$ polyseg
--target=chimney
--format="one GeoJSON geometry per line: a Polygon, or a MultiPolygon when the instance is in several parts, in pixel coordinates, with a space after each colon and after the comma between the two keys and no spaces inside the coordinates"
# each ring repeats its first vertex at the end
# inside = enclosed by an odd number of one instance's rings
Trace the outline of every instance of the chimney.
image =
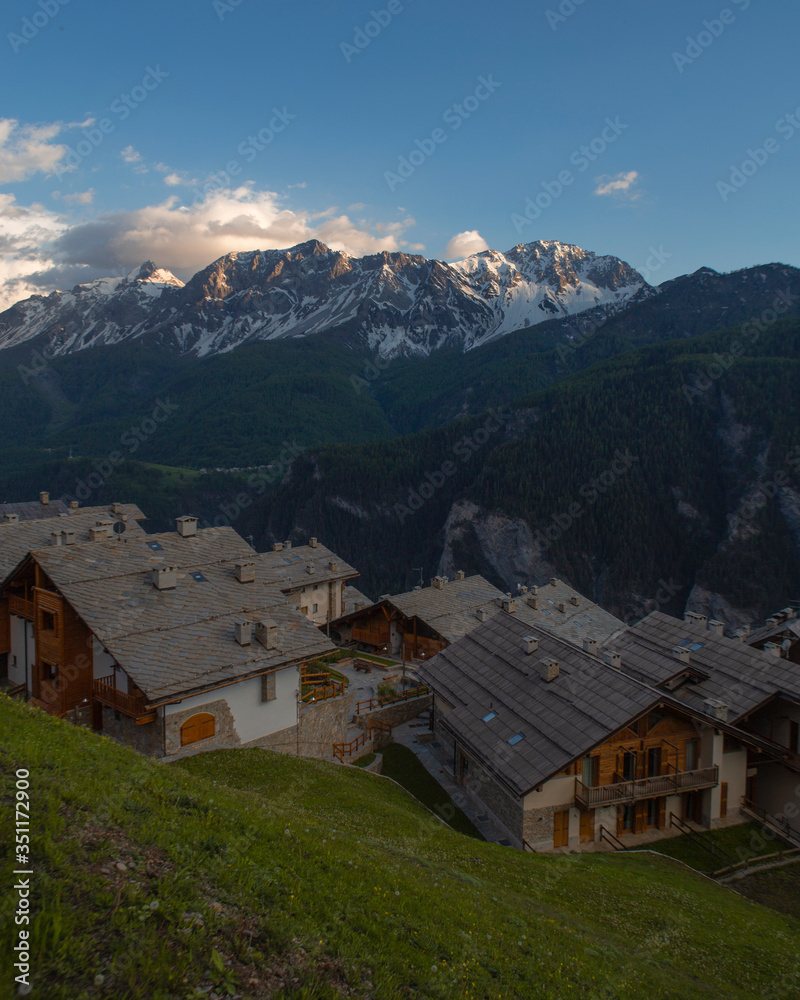
{"type": "Polygon", "coordinates": [[[476,616],[480,622],[485,622],[489,616],[487,610],[484,608],[479,608],[476,613],[476,616]]]}
{"type": "Polygon", "coordinates": [[[50,499],[49,492],[43,491],[39,495],[39,500],[40,504],[45,505],[49,505],[50,499]]]}
{"type": "Polygon", "coordinates": [[[256,639],[268,650],[272,650],[277,649],[277,633],[278,627],[276,622],[272,618],[256,622],[256,639]]]}
{"type": "Polygon", "coordinates": [[[317,548],[318,541],[316,537],[310,537],[309,540],[309,547],[313,548],[317,548]]]}
{"type": "Polygon", "coordinates": [[[279,542],[275,542],[274,544],[273,542],[273,551],[277,552],[283,550],[283,543],[279,542]]]}
{"type": "Polygon", "coordinates": [[[89,528],[89,536],[91,541],[107,540],[109,537],[109,529],[107,525],[103,524],[98,524],[89,528]]]}
{"type": "Polygon", "coordinates": [[[539,602],[537,596],[527,596],[527,604],[531,609],[535,610],[539,610],[539,602]]]}
{"type": "Polygon", "coordinates": [[[705,712],[720,721],[727,722],[728,718],[729,707],[726,703],[719,699],[713,698],[708,698],[704,700],[703,705],[705,712]]]}
{"type": "Polygon", "coordinates": [[[62,546],[62,532],[60,530],[51,532],[51,540],[53,545],[58,546],[62,546]]]}
{"type": "Polygon", "coordinates": [[[579,604],[579,599],[577,595],[573,595],[570,599],[570,602],[572,605],[577,607],[579,604]]]}
{"type": "Polygon", "coordinates": [[[465,572],[462,570],[460,570],[456,572],[455,577],[456,580],[460,581],[465,579],[465,572]]]}
{"type": "Polygon", "coordinates": [[[283,544],[284,549],[288,550],[292,548],[292,543],[290,540],[286,540],[283,544]]]}
{"type": "Polygon", "coordinates": [[[64,545],[74,545],[76,538],[76,532],[74,528],[66,528],[62,530],[62,532],[64,545]]]}
{"type": "Polygon", "coordinates": [[[545,658],[540,661],[540,675],[542,680],[549,683],[558,677],[559,673],[559,665],[558,661],[552,658],[545,658]]]}
{"type": "Polygon", "coordinates": [[[675,646],[672,651],[673,658],[674,658],[680,662],[686,664],[690,663],[691,657],[690,651],[687,647],[675,646]]]}
{"type": "Polygon", "coordinates": [[[306,570],[307,574],[311,575],[314,573],[314,569],[313,565],[310,564],[306,566],[306,570]]]}
{"type": "Polygon", "coordinates": [[[512,614],[516,612],[516,601],[508,597],[502,600],[502,609],[506,612],[512,614]]]}
{"type": "Polygon", "coordinates": [[[622,664],[622,658],[620,653],[608,650],[603,652],[603,660],[609,665],[617,669],[620,669],[622,664]]]}
{"type": "Polygon", "coordinates": [[[583,641],[583,648],[585,652],[593,655],[597,655],[598,647],[599,643],[597,639],[593,638],[585,638],[583,641]]]}
{"type": "Polygon", "coordinates": [[[710,620],[707,626],[707,630],[718,636],[722,637],[724,633],[724,623],[716,620],[710,620]]]}
{"type": "Polygon", "coordinates": [[[554,587],[557,586],[558,582],[558,578],[551,578],[550,583],[550,585],[554,587]]]}
{"type": "Polygon", "coordinates": [[[157,589],[162,590],[175,589],[177,586],[177,567],[164,566],[156,568],[152,571],[152,582],[157,589]]]}
{"type": "Polygon", "coordinates": [[[537,637],[533,636],[527,636],[523,638],[523,647],[526,654],[529,655],[538,650],[539,641],[537,637]]]}
{"type": "Polygon", "coordinates": [[[705,629],[707,624],[707,617],[693,612],[684,612],[684,622],[686,623],[699,625],[705,629]]]}
{"type": "Polygon", "coordinates": [[[354,610],[356,611],[360,611],[365,606],[363,602],[355,602],[354,606],[354,610]]]}
{"type": "Polygon", "coordinates": [[[115,515],[119,515],[123,513],[123,507],[122,503],[118,502],[113,502],[111,505],[111,513],[115,515]]]}
{"type": "Polygon", "coordinates": [[[69,506],[71,511],[72,510],[78,510],[79,508],[79,502],[77,501],[71,501],[69,506]]]}
{"type": "Polygon", "coordinates": [[[255,562],[251,561],[237,561],[234,565],[236,579],[241,583],[249,583],[255,581],[255,562]]]}
{"type": "Polygon", "coordinates": [[[4,521],[7,523],[19,523],[19,514],[15,513],[6,513],[4,516],[4,521]]]}
{"type": "Polygon", "coordinates": [[[337,572],[338,568],[338,563],[335,561],[329,561],[328,566],[330,572],[337,572]]]}
{"type": "Polygon", "coordinates": [[[176,529],[179,535],[184,538],[195,537],[197,533],[197,528],[198,518],[190,516],[181,516],[176,519],[176,529]]]}
{"type": "Polygon", "coordinates": [[[564,602],[559,602],[557,606],[559,612],[564,613],[566,612],[566,603],[564,602]]]}
{"type": "Polygon", "coordinates": [[[445,578],[440,576],[436,576],[432,579],[431,586],[434,588],[440,590],[444,589],[445,583],[445,578]]]}
{"type": "Polygon", "coordinates": [[[245,646],[250,645],[252,640],[252,622],[244,618],[234,620],[234,634],[236,642],[240,645],[245,646]]]}
{"type": "Polygon", "coordinates": [[[520,595],[527,595],[529,587],[520,584],[518,587],[520,595]]]}
{"type": "Polygon", "coordinates": [[[534,585],[533,584],[530,588],[530,594],[535,597],[538,593],[538,586],[534,585]]]}
{"type": "Polygon", "coordinates": [[[773,656],[779,658],[781,655],[781,647],[779,644],[772,642],[766,642],[763,647],[764,651],[773,656]]]}

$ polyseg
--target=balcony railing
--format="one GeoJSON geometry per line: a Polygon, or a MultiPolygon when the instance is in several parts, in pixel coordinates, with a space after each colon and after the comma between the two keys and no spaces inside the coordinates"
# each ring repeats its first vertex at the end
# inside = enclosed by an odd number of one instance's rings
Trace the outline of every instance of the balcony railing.
{"type": "Polygon", "coordinates": [[[353,626],[351,630],[351,637],[353,641],[381,647],[387,644],[390,640],[390,630],[388,624],[384,628],[380,628],[357,626],[353,626]]]}
{"type": "Polygon", "coordinates": [[[34,602],[15,595],[9,595],[9,609],[10,613],[27,619],[32,621],[34,617],[34,602]]]}
{"type": "Polygon", "coordinates": [[[146,701],[142,695],[119,691],[115,687],[112,675],[107,677],[93,680],[93,697],[98,701],[122,713],[138,720],[147,721],[155,717],[155,710],[148,709],[146,701]]]}
{"type": "Polygon", "coordinates": [[[719,769],[716,765],[708,768],[679,772],[598,786],[586,786],[576,777],[575,799],[578,805],[585,809],[621,804],[712,787],[718,785],[719,769]]]}

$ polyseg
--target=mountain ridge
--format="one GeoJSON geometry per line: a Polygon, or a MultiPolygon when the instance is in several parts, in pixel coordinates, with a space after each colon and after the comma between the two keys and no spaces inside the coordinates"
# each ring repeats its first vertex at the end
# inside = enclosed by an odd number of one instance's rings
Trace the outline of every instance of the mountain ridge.
{"type": "Polygon", "coordinates": [[[388,251],[357,258],[313,240],[284,250],[234,251],[215,260],[184,283],[149,260],[122,279],[108,278],[20,301],[0,315],[0,350],[39,339],[54,356],[129,339],[149,339],[178,353],[201,357],[221,353],[252,341],[304,336],[348,325],[351,344],[385,357],[426,356],[443,347],[459,347],[465,351],[513,331],[559,316],[570,316],[599,306],[617,309],[635,295],[657,294],[636,271],[620,259],[550,240],[518,245],[505,254],[488,250],[452,264],[416,255],[388,251]]]}

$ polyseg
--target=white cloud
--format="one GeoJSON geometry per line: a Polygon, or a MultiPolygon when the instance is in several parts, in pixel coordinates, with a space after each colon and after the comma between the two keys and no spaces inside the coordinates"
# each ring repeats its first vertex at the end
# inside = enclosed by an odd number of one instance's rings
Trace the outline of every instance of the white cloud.
{"type": "Polygon", "coordinates": [[[133,164],[140,163],[142,160],[142,156],[132,145],[128,145],[121,150],[120,154],[122,158],[126,163],[133,164]]]}
{"type": "Polygon", "coordinates": [[[637,170],[610,176],[605,176],[596,178],[598,185],[593,194],[600,196],[624,196],[633,201],[639,197],[641,192],[635,189],[639,176],[637,170]]]}
{"type": "Polygon", "coordinates": [[[77,192],[63,195],[63,200],[68,203],[72,204],[87,205],[92,203],[94,198],[94,189],[91,188],[83,192],[77,192]]]}
{"type": "Polygon", "coordinates": [[[125,273],[149,258],[185,279],[223,254],[238,250],[285,248],[313,239],[355,256],[399,250],[407,245],[403,237],[415,223],[408,215],[394,221],[359,226],[347,215],[330,208],[321,214],[287,207],[277,194],[245,186],[230,190],[220,190],[186,205],[174,194],[162,202],[131,211],[106,213],[90,220],[74,223],[39,206],[21,208],[9,194],[0,199],[0,309],[32,293],[44,293],[113,273],[125,273]]]}
{"type": "Polygon", "coordinates": [[[51,140],[63,130],[60,122],[47,124],[31,125],[22,125],[15,119],[0,118],[0,184],[6,184],[17,181],[23,181],[37,173],[51,174],[67,152],[67,147],[62,144],[54,144],[51,140]]]}
{"type": "Polygon", "coordinates": [[[472,255],[489,249],[489,246],[477,230],[461,232],[452,237],[445,250],[445,260],[460,260],[472,255]]]}
{"type": "Polygon", "coordinates": [[[164,183],[168,186],[179,186],[184,183],[182,179],[178,173],[173,172],[169,174],[164,177],[164,183]]]}

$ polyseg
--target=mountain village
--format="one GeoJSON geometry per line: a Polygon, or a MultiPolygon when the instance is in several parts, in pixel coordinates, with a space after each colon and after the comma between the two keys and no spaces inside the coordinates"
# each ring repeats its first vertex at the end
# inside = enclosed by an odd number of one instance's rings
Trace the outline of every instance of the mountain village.
{"type": "Polygon", "coordinates": [[[685,833],[757,820],[789,843],[800,848],[800,821],[795,803],[800,785],[800,625],[793,607],[777,612],[760,629],[725,636],[723,623],[689,612],[681,621],[657,610],[628,626],[557,578],[506,594],[478,575],[435,576],[428,585],[372,601],[357,589],[358,570],[315,538],[274,543],[272,551],[257,553],[232,527],[200,528],[194,516],[177,517],[174,531],[148,534],[141,525],[147,516],[132,504],[81,507],[41,493],[37,501],[0,505],[0,683],[7,694],[164,762],[222,748],[251,747],[348,764],[398,738],[405,741],[442,786],[452,791],[487,839],[518,849],[537,851],[618,850],[685,833]]]}

